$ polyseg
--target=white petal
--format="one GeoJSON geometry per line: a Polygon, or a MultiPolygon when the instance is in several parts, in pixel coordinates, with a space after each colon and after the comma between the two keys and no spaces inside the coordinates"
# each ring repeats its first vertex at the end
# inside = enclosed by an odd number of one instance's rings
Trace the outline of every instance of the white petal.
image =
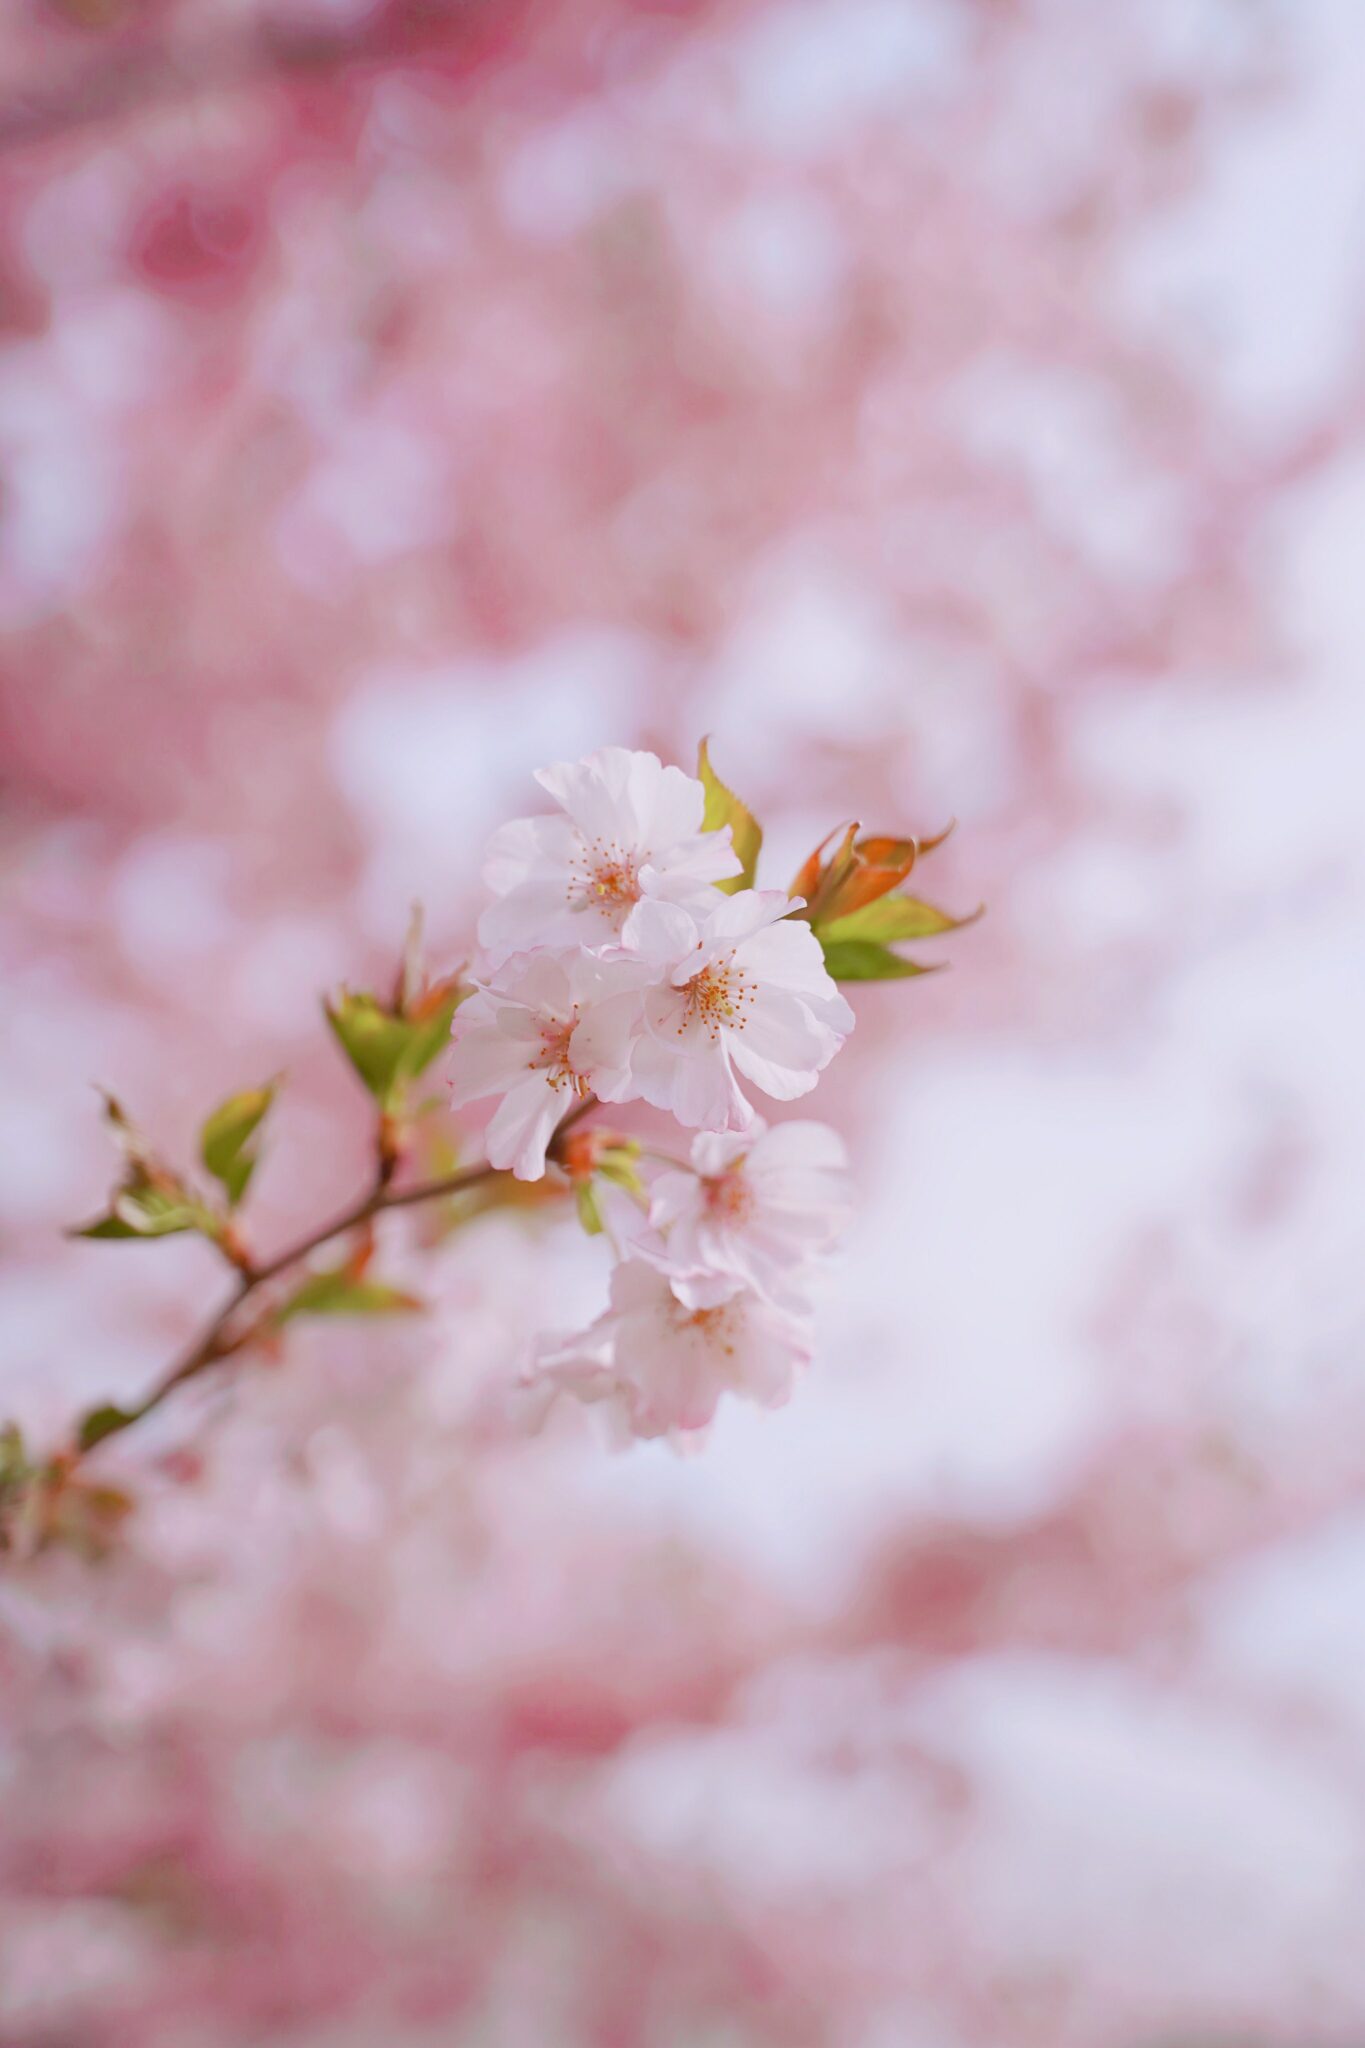
{"type": "Polygon", "coordinates": [[[761,986],[743,1021],[743,1028],[727,1033],[735,1057],[742,1051],[789,1070],[814,1074],[826,1065],[842,1041],[814,1018],[805,1001],[776,987],[761,986]]]}
{"type": "Polygon", "coordinates": [[[764,1305],[755,1304],[745,1323],[742,1339],[736,1347],[739,1370],[736,1385],[766,1408],[780,1406],[790,1398],[798,1369],[809,1363],[811,1352],[810,1331],[794,1318],[776,1313],[764,1305]]]}
{"type": "Polygon", "coordinates": [[[694,1221],[702,1208],[703,1198],[697,1177],[694,1173],[668,1171],[657,1176],[650,1189],[650,1221],[658,1229],[674,1227],[685,1218],[694,1221]]]}
{"type": "Polygon", "coordinates": [[[714,911],[717,892],[710,885],[741,873],[741,863],[734,852],[728,826],[719,831],[700,834],[677,843],[669,852],[657,854],[639,870],[641,890],[682,902],[701,911],[714,911]]]}
{"type": "Polygon", "coordinates": [[[757,1141],[765,1134],[767,1127],[761,1118],[754,1115],[745,1133],[701,1133],[693,1140],[690,1157],[692,1166],[697,1173],[711,1177],[724,1173],[757,1141]]]}
{"type": "MultiPolygon", "coordinates": [[[[674,765],[661,767],[656,777],[649,777],[636,770],[633,786],[639,817],[642,844],[655,859],[678,841],[701,834],[706,793],[701,782],[674,765]]],[[[654,755],[636,756],[637,761],[646,760],[658,765],[654,755]]]]}
{"type": "Polygon", "coordinates": [[[622,1102],[633,1098],[632,1053],[643,1028],[641,991],[629,989],[589,1006],[572,1034],[569,1053],[576,1071],[588,1078],[596,1093],[605,1101],[622,1102]]]}
{"type": "Polygon", "coordinates": [[[633,792],[642,779],[647,785],[651,777],[649,767],[639,768],[636,763],[652,763],[655,777],[661,770],[656,756],[635,754],[619,746],[602,749],[577,763],[562,762],[536,772],[536,779],[556,800],[587,840],[613,844],[626,851],[639,848],[637,808],[633,792]]]}
{"type": "Polygon", "coordinates": [[[744,944],[740,956],[742,966],[760,980],[802,994],[834,1028],[849,1032],[853,1025],[853,1014],[828,972],[819,940],[806,922],[788,918],[759,930],[744,944]],[[846,1013],[847,1022],[839,1022],[840,1014],[846,1013]]]}
{"type": "Polygon", "coordinates": [[[544,948],[515,957],[498,974],[493,985],[493,994],[549,1019],[567,1020],[574,1000],[569,968],[576,955],[565,956],[544,948]]]}
{"type": "Polygon", "coordinates": [[[753,1113],[734,1076],[728,1054],[726,1038],[723,1034],[714,1044],[704,1039],[703,1049],[686,1053],[675,1060],[672,1096],[673,1113],[686,1127],[716,1130],[744,1130],[751,1124],[753,1113]]]}
{"type": "Polygon", "coordinates": [[[544,1175],[546,1148],[561,1115],[571,1102],[570,1092],[555,1085],[542,1073],[536,1073],[509,1092],[490,1121],[484,1140],[489,1161],[500,1169],[510,1168],[517,1179],[534,1181],[544,1175]]]}
{"type": "Polygon", "coordinates": [[[667,1282],[654,1266],[633,1259],[620,1262],[613,1271],[610,1287],[612,1309],[619,1314],[631,1314],[649,1310],[666,1310],[670,1301],[667,1282]]]}
{"type": "MultiPolygon", "coordinates": [[[[451,1104],[456,1108],[490,1095],[501,1094],[526,1078],[526,1051],[491,1023],[474,1020],[454,1032],[451,1066],[451,1104]]],[[[456,1013],[456,1026],[460,1025],[461,1012],[456,1013]]]]}
{"type": "MultiPolygon", "coordinates": [[[[745,889],[723,896],[705,925],[703,943],[717,951],[749,939],[778,919],[785,917],[790,908],[790,900],[784,891],[745,889]]],[[[808,936],[818,949],[818,943],[806,927],[808,936]]]]}
{"type": "Polygon", "coordinates": [[[698,1265],[691,1268],[674,1271],[670,1277],[671,1288],[678,1301],[689,1310],[712,1308],[731,1300],[746,1290],[746,1281],[742,1275],[721,1267],[698,1265]]]}
{"type": "Polygon", "coordinates": [[[819,1072],[812,1070],[794,1070],[766,1059],[749,1044],[747,1038],[737,1040],[733,1049],[734,1065],[744,1077],[778,1102],[794,1100],[810,1092],[817,1084],[819,1072]]]}
{"type": "Polygon", "coordinates": [[[524,884],[528,879],[548,873],[559,877],[569,860],[574,834],[567,818],[549,815],[512,820],[500,827],[488,841],[481,875],[485,886],[499,897],[524,884]]]}
{"type": "Polygon", "coordinates": [[[681,961],[692,957],[699,945],[699,931],[695,919],[681,906],[655,896],[642,896],[627,916],[621,932],[621,946],[662,971],[671,970],[681,961]]]}

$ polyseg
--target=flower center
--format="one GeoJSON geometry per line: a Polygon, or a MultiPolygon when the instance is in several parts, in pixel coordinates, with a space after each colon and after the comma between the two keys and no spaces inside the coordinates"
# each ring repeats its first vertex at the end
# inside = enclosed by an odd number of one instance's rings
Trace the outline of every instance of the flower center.
{"type": "Polygon", "coordinates": [[[630,854],[616,843],[595,839],[591,842],[580,840],[576,854],[571,858],[568,897],[571,907],[578,910],[594,908],[604,912],[618,928],[641,894],[638,877],[638,869],[649,860],[648,853],[630,854]]]}
{"type": "Polygon", "coordinates": [[[694,1332],[708,1349],[722,1353],[727,1358],[735,1355],[738,1332],[736,1316],[732,1304],[723,1303],[718,1305],[680,1313],[681,1328],[694,1332]]]}
{"type": "Polygon", "coordinates": [[[572,1060],[571,1047],[573,1034],[579,1021],[579,1006],[575,1004],[567,1020],[544,1015],[539,1022],[541,1049],[540,1054],[527,1062],[532,1071],[543,1071],[550,1086],[557,1088],[567,1088],[580,1097],[586,1096],[590,1087],[588,1079],[577,1070],[572,1060]]]}
{"type": "Polygon", "coordinates": [[[703,1178],[702,1185],[707,1213],[721,1222],[735,1225],[743,1223],[751,1213],[753,1205],[752,1191],[740,1168],[733,1168],[724,1174],[703,1178]]]}
{"type": "Polygon", "coordinates": [[[747,1022],[747,1013],[756,996],[756,984],[737,967],[733,951],[710,963],[684,985],[685,1009],[677,1031],[679,1036],[691,1023],[700,1022],[712,1042],[718,1041],[722,1028],[742,1032],[747,1022]]]}

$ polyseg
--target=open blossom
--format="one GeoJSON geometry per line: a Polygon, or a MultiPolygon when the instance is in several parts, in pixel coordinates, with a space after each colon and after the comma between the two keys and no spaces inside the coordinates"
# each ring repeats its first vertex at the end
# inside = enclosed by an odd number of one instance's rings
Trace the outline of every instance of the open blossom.
{"type": "Polygon", "coordinates": [[[557,813],[511,821],[496,832],[489,843],[482,876],[496,899],[482,915],[478,928],[480,944],[493,960],[536,946],[580,945],[594,950],[617,943],[633,906],[648,897],[705,912],[715,896],[714,884],[741,872],[727,829],[703,832],[704,790],[700,782],[648,752],[609,746],[576,763],[563,763],[537,771],[537,779],[561,807],[557,813]]]}
{"type": "Polygon", "coordinates": [[[628,960],[607,962],[580,952],[543,952],[515,956],[501,967],[495,983],[484,983],[456,1012],[453,1025],[452,1102],[456,1106],[494,1095],[503,1097],[487,1128],[485,1143],[490,1163],[523,1179],[537,1179],[544,1173],[546,1148],[557,1123],[569,1108],[592,1092],[618,1091],[626,1085],[628,1056],[640,1009],[640,969],[628,960]]]}
{"type": "Polygon", "coordinates": [[[527,1386],[543,1394],[567,1391],[588,1402],[608,1402],[611,1418],[623,1436],[648,1438],[699,1431],[710,1424],[722,1395],[730,1391],[771,1409],[789,1399],[798,1370],[810,1361],[811,1347],[808,1323],[753,1291],[743,1290],[722,1303],[690,1308],[676,1297],[665,1274],[639,1258],[626,1258],[613,1271],[610,1308],[587,1329],[571,1337],[541,1339],[527,1377],[527,1386]]]}
{"type": "Polygon", "coordinates": [[[716,1305],[748,1286],[784,1307],[802,1305],[802,1284],[811,1256],[830,1248],[846,1225],[849,1214],[846,1149],[828,1125],[796,1120],[770,1129],[757,1119],[748,1133],[700,1133],[691,1144],[692,1171],[663,1172],[653,1183],[649,1211],[651,1255],[668,1275],[674,1292],[687,1307],[716,1305]]]}
{"type": "Polygon", "coordinates": [[[740,1083],[743,1078],[777,1100],[792,1100],[809,1092],[854,1025],[853,1013],[826,970],[821,946],[808,925],[788,917],[793,901],[780,891],[743,890],[728,896],[716,893],[710,909],[697,918],[675,905],[642,899],[623,928],[623,942],[654,970],[655,984],[644,995],[641,1032],[631,1054],[629,1080],[610,1101],[636,1094],[693,1129],[746,1130],[754,1115],[740,1083]]]}

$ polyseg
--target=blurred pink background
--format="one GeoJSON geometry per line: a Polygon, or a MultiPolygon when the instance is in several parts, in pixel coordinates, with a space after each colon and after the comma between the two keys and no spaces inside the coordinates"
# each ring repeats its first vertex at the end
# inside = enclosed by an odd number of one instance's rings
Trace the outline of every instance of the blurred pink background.
{"type": "Polygon", "coordinates": [[[1365,1524],[1363,887],[1365,16],[1350,0],[13,0],[0,43],[0,955],[3,959],[0,1410],[47,1443],[88,1403],[148,1388],[222,1287],[207,1247],[72,1245],[59,1233],[99,1209],[113,1170],[90,1081],[104,1081],[181,1154],[218,1097],[288,1068],[250,1214],[267,1247],[338,1204],[364,1177],[365,1108],[319,1024],[320,992],[388,974],[415,894],[443,965],[467,949],[485,833],[535,803],[534,766],[612,742],[691,762],[699,735],[766,824],[773,883],[837,820],[956,835],[923,872],[926,894],[988,919],[949,943],[950,974],[857,994],[858,1030],[811,1105],[848,1135],[863,1213],[823,1295],[817,1366],[785,1412],[725,1411],[703,1455],[606,1454],[584,1421],[525,1440],[502,1402],[529,1336],[598,1306],[605,1261],[571,1224],[489,1217],[428,1254],[398,1221],[387,1254],[437,1301],[423,1326],[299,1329],[282,1364],[221,1375],[100,1456],[141,1506],[103,1565],[57,1553],[0,1571],[0,2043],[5,2048],[1067,2048],[1342,2043],[1365,2039],[1365,1524]]]}

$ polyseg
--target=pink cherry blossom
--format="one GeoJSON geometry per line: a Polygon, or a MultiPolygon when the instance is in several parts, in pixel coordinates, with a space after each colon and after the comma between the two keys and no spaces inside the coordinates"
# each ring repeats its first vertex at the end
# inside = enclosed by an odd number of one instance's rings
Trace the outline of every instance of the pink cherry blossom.
{"type": "Polygon", "coordinates": [[[542,1177],[549,1138],[563,1114],[592,1091],[618,1091],[626,1085],[629,1046],[638,1027],[641,969],[629,960],[602,961],[582,952],[517,954],[457,1010],[453,1024],[452,1101],[455,1107],[496,1094],[502,1098],[484,1137],[489,1161],[526,1181],[542,1177]]]}
{"type": "Polygon", "coordinates": [[[648,752],[608,746],[576,763],[562,763],[537,771],[537,779],[561,807],[558,813],[512,820],[492,835],[482,876],[496,899],[479,922],[479,942],[495,959],[537,945],[582,945],[593,950],[617,942],[629,913],[642,898],[653,897],[705,913],[715,897],[714,883],[741,872],[727,830],[703,832],[704,792],[700,782],[648,752]]]}
{"type": "Polygon", "coordinates": [[[641,900],[624,925],[622,942],[653,965],[660,983],[645,994],[642,1031],[631,1057],[629,1090],[692,1128],[744,1131],[751,1126],[754,1114],[741,1086],[741,1076],[777,1100],[792,1100],[810,1091],[853,1027],[853,1013],[826,970],[820,945],[808,925],[788,917],[794,902],[781,891],[743,890],[717,899],[702,919],[658,900],[641,900]]]}
{"type": "Polygon", "coordinates": [[[812,1255],[830,1248],[849,1220],[847,1155],[842,1141],[830,1127],[813,1121],[792,1121],[769,1129],[757,1118],[748,1133],[700,1133],[691,1144],[691,1170],[661,1173],[651,1187],[649,1244],[662,1248],[655,1256],[670,1278],[674,1293],[687,1306],[700,1308],[726,1300],[748,1286],[782,1306],[801,1307],[804,1272],[812,1255]]]}
{"type": "Polygon", "coordinates": [[[737,1393],[766,1408],[779,1407],[790,1397],[798,1370],[810,1361],[811,1341],[808,1323],[751,1290],[742,1290],[721,1303],[690,1307],[677,1298],[666,1274],[639,1258],[627,1258],[613,1269],[610,1307],[585,1330],[568,1338],[543,1338],[537,1346],[524,1384],[543,1397],[566,1391],[589,1403],[609,1403],[609,1420],[624,1439],[690,1434],[708,1426],[724,1393],[737,1393]]]}

